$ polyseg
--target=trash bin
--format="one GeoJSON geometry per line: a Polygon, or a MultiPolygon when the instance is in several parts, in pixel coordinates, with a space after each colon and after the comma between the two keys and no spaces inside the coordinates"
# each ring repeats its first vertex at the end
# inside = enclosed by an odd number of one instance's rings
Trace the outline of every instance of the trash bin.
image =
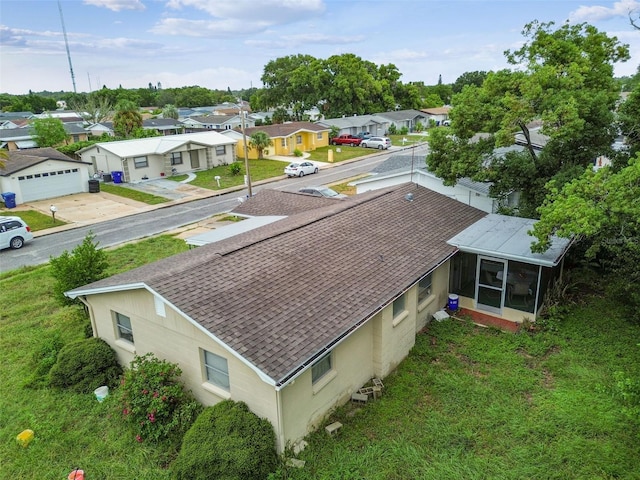
{"type": "Polygon", "coordinates": [[[448,308],[450,311],[454,311],[458,310],[459,303],[459,299],[458,295],[454,294],[450,294],[448,297],[448,308]]]}
{"type": "Polygon", "coordinates": [[[123,177],[123,172],[121,171],[112,171],[111,173],[113,180],[113,182],[117,184],[122,183],[123,177]]]}
{"type": "Polygon", "coordinates": [[[11,192],[5,192],[1,194],[6,207],[7,208],[15,208],[16,206],[15,197],[15,193],[11,192]]]}
{"type": "Polygon", "coordinates": [[[89,185],[89,193],[96,193],[100,192],[100,183],[97,179],[92,179],[88,181],[89,185]]]}
{"type": "Polygon", "coordinates": [[[112,176],[112,175],[108,173],[104,173],[102,176],[103,182],[108,183],[113,181],[112,176]]]}

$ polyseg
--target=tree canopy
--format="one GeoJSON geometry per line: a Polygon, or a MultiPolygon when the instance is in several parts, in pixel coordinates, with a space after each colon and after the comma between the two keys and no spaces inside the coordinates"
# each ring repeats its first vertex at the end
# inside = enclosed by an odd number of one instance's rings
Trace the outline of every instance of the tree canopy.
{"type": "Polygon", "coordinates": [[[263,153],[266,148],[273,145],[273,142],[267,133],[263,131],[257,131],[251,135],[248,141],[248,147],[255,148],[258,152],[258,158],[261,159],[263,158],[263,153]]]}
{"type": "Polygon", "coordinates": [[[36,119],[31,123],[31,127],[34,133],[36,141],[39,147],[54,147],[64,143],[68,136],[64,128],[63,122],[59,118],[46,117],[36,119]]]}
{"type": "Polygon", "coordinates": [[[133,136],[135,131],[142,129],[143,120],[141,115],[138,111],[138,107],[133,101],[121,100],[116,107],[116,113],[113,120],[113,127],[116,134],[121,137],[128,138],[133,136]]]}
{"type": "Polygon", "coordinates": [[[628,46],[586,24],[572,25],[567,23],[554,30],[553,23],[532,22],[524,27],[523,34],[527,40],[519,50],[504,52],[514,69],[488,73],[481,86],[467,84],[453,99],[451,132],[430,136],[431,153],[427,158],[428,167],[451,184],[463,177],[494,182],[492,194],[498,198],[518,189],[521,193],[520,213],[526,216],[535,216],[535,208],[544,200],[544,185],[551,179],[566,181],[576,177],[599,155],[612,153],[611,146],[616,135],[613,111],[620,95],[613,79],[613,63],[629,59],[628,46]],[[516,132],[521,134],[524,151],[504,156],[493,148],[514,145],[516,132]],[[538,145],[532,140],[531,127],[535,121],[541,126],[540,133],[546,137],[545,145],[538,145]]]}

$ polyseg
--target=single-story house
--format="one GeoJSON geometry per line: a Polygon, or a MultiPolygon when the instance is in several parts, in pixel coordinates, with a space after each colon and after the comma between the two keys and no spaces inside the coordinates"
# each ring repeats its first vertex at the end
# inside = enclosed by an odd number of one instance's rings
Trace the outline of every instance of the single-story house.
{"type": "Polygon", "coordinates": [[[0,191],[4,193],[10,192],[15,193],[16,204],[73,194],[89,191],[89,185],[91,164],[73,159],[50,147],[10,151],[4,167],[0,169],[0,191]]]}
{"type": "MultiPolygon", "coordinates": [[[[185,127],[195,129],[224,130],[230,130],[242,127],[241,115],[237,114],[225,115],[218,115],[196,116],[183,119],[182,122],[185,127]]],[[[255,120],[249,116],[245,120],[245,128],[250,128],[255,126],[255,120]]]]}
{"type": "Polygon", "coordinates": [[[399,131],[405,127],[409,132],[413,132],[417,124],[420,123],[425,129],[428,125],[429,115],[419,110],[410,109],[406,110],[400,110],[377,113],[376,116],[384,118],[399,131]]]}
{"type": "Polygon", "coordinates": [[[430,120],[434,122],[437,127],[444,124],[444,122],[449,122],[449,113],[452,107],[448,106],[441,106],[443,107],[426,108],[420,110],[428,116],[427,124],[424,126],[428,126],[430,120]]]}
{"type": "Polygon", "coordinates": [[[462,178],[453,186],[444,185],[443,180],[437,176],[427,168],[424,155],[395,154],[391,156],[385,161],[378,165],[371,171],[371,175],[350,183],[356,187],[356,193],[362,193],[408,182],[412,182],[489,213],[496,213],[501,206],[517,207],[518,196],[516,192],[506,199],[500,200],[490,197],[490,182],[479,182],[466,178],[462,178]]]}
{"type": "Polygon", "coordinates": [[[0,129],[0,148],[6,149],[10,151],[37,148],[38,146],[33,134],[32,129],[27,126],[25,127],[6,129],[0,129]]]}
{"type": "Polygon", "coordinates": [[[207,170],[219,165],[227,165],[235,161],[236,157],[235,147],[236,141],[215,132],[203,132],[189,134],[171,135],[111,142],[101,142],[77,151],[82,160],[93,165],[94,172],[119,172],[123,182],[134,182],[197,170],[207,170]]]}
{"type": "MultiPolygon", "coordinates": [[[[145,130],[152,130],[161,135],[173,135],[183,133],[185,126],[183,123],[178,120],[167,118],[151,118],[143,120],[142,127],[145,130]]],[[[100,136],[106,133],[110,136],[115,136],[115,132],[113,128],[113,121],[106,121],[104,122],[91,124],[90,126],[86,127],[86,130],[94,136],[100,136]]]]}
{"type": "MultiPolygon", "coordinates": [[[[280,452],[323,424],[331,411],[373,378],[385,378],[407,356],[415,342],[415,336],[447,302],[450,288],[453,259],[461,250],[450,240],[485,217],[486,213],[411,183],[371,192],[297,214],[154,263],[66,292],[70,298],[80,298],[88,308],[94,334],[109,343],[123,365],[148,352],[181,366],[183,382],[205,406],[227,399],[245,402],[254,413],[272,422],[280,452]]],[[[261,199],[258,195],[247,200],[242,207],[261,199]]]]}
{"type": "MultiPolygon", "coordinates": [[[[329,146],[329,128],[315,124],[311,122],[288,122],[282,124],[266,125],[250,128],[246,128],[244,133],[247,138],[247,142],[249,145],[251,135],[259,131],[265,132],[270,137],[273,142],[272,146],[267,148],[263,153],[265,156],[269,155],[284,156],[293,155],[295,150],[306,151],[312,151],[319,147],[329,146]]],[[[258,158],[258,153],[256,149],[248,147],[248,158],[258,158]]],[[[238,151],[243,155],[244,143],[244,139],[241,138],[238,142],[238,151]]]]}
{"type": "Polygon", "coordinates": [[[382,136],[387,134],[390,123],[388,119],[375,115],[356,115],[352,116],[347,116],[336,118],[323,119],[314,123],[318,125],[323,126],[329,129],[336,126],[339,130],[338,135],[348,134],[352,135],[356,135],[360,133],[368,133],[374,136],[382,136]]]}

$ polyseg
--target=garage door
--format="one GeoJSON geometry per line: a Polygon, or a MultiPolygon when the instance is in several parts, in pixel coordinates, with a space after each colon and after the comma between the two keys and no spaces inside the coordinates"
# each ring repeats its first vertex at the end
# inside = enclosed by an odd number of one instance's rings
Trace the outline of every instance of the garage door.
{"type": "Polygon", "coordinates": [[[78,193],[82,191],[82,179],[79,169],[73,168],[22,176],[18,177],[22,196],[22,201],[25,202],[57,197],[72,194],[78,193]]]}

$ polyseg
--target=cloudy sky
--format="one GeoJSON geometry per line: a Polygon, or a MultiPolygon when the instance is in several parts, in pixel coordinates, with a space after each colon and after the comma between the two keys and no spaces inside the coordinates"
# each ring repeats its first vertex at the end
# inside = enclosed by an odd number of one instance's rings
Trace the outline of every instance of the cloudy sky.
{"type": "MultiPolygon", "coordinates": [[[[395,64],[402,74],[402,82],[417,81],[435,85],[440,74],[444,83],[452,83],[465,71],[496,70],[507,66],[503,52],[517,47],[523,42],[522,29],[530,21],[588,23],[631,46],[631,60],[616,67],[616,76],[635,74],[640,63],[640,33],[629,24],[629,11],[637,19],[640,15],[640,0],[601,1],[579,0],[249,0],[60,0],[77,91],[86,92],[106,86],[110,88],[139,88],[160,82],[164,88],[194,85],[215,89],[260,87],[264,65],[272,59],[300,53],[323,59],[335,54],[352,53],[377,64],[395,64]]],[[[44,91],[73,91],[58,0],[1,0],[0,8],[0,92],[15,94],[44,91]]]]}

